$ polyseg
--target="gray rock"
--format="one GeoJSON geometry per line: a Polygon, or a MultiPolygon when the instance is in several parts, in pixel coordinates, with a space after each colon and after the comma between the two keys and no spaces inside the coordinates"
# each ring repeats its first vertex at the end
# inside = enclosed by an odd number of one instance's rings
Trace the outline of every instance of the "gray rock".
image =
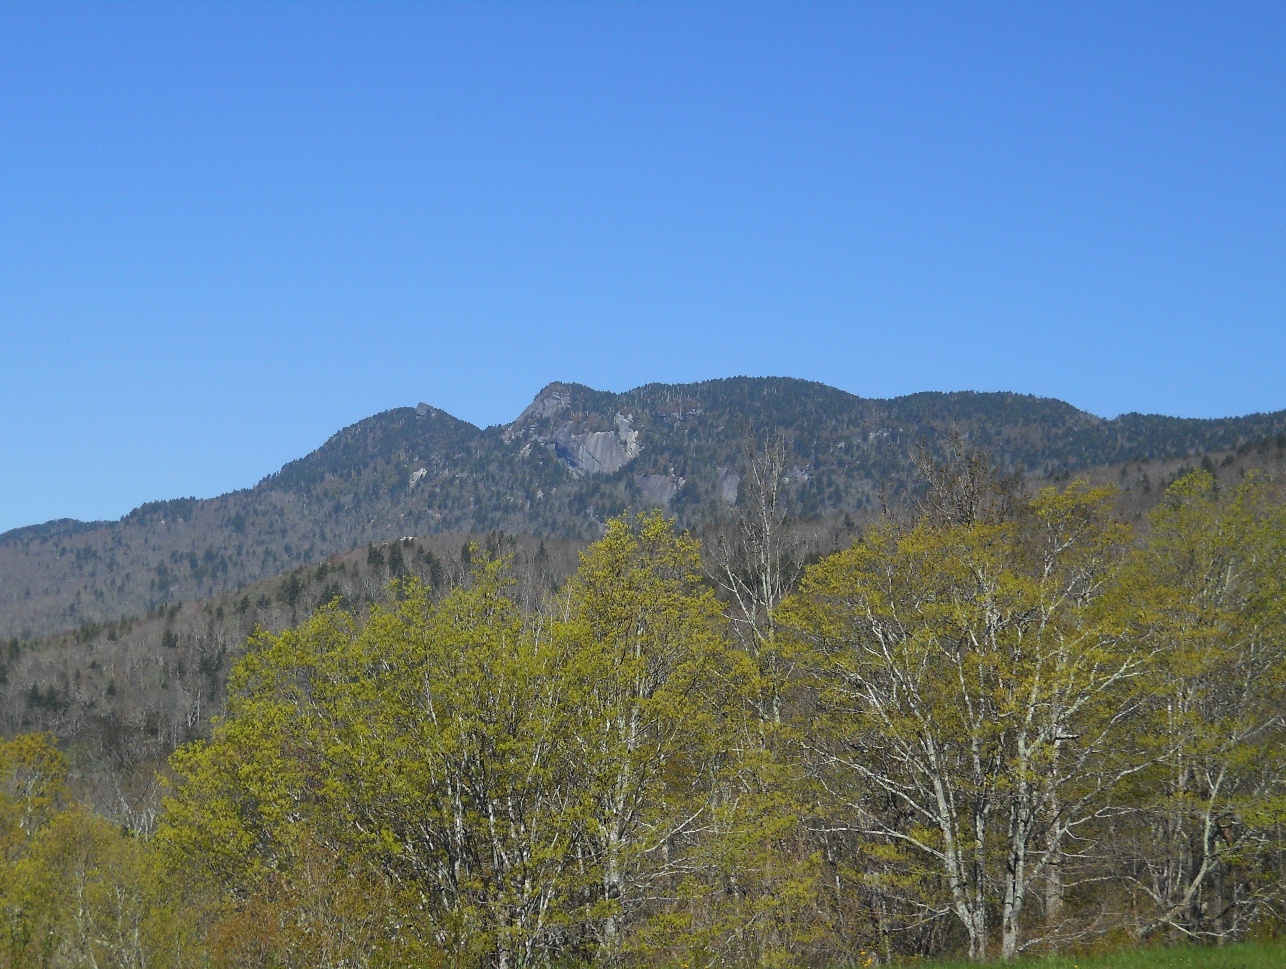
{"type": "Polygon", "coordinates": [[[662,507],[667,506],[677,493],[684,483],[685,479],[671,475],[647,475],[636,478],[642,499],[644,503],[662,507]]]}
{"type": "Polygon", "coordinates": [[[735,505],[736,503],[741,475],[724,468],[720,468],[716,488],[721,500],[730,505],[735,505]]]}

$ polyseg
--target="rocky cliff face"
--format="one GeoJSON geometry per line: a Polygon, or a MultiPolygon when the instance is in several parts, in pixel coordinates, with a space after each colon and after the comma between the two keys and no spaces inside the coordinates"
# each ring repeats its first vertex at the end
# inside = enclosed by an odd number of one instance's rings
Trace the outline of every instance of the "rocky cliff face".
{"type": "Polygon", "coordinates": [[[552,434],[546,436],[536,435],[528,446],[549,446],[557,458],[578,478],[587,475],[615,472],[632,460],[640,452],[639,432],[633,429],[631,417],[617,414],[613,417],[617,429],[610,431],[579,431],[575,422],[569,421],[560,424],[552,434]]]}
{"type": "Polygon", "coordinates": [[[589,475],[614,473],[636,458],[642,447],[639,430],[635,429],[633,415],[616,412],[610,416],[611,429],[602,429],[605,416],[601,410],[601,395],[591,391],[588,395],[575,393],[581,389],[553,383],[544,389],[513,423],[504,430],[503,439],[506,443],[521,442],[520,457],[527,458],[534,448],[546,448],[576,479],[589,475]]]}

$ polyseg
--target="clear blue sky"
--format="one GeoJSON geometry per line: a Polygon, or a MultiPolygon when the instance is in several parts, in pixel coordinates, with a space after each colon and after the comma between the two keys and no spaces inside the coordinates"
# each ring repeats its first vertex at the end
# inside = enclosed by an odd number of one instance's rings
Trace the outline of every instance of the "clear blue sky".
{"type": "Polygon", "coordinates": [[[605,389],[742,374],[810,377],[868,397],[928,390],[1004,389],[1058,397],[1105,417],[1129,410],[1218,417],[1286,406],[1286,4],[890,3],[877,4],[584,3],[356,4],[0,4],[0,530],[56,517],[117,517],[146,499],[215,494],[252,483],[364,415],[424,400],[480,425],[511,420],[545,383],[561,378],[605,389]]]}

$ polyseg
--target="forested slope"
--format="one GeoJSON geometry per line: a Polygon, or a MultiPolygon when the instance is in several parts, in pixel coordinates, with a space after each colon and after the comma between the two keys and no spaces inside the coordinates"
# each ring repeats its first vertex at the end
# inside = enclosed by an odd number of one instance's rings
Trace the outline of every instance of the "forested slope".
{"type": "Polygon", "coordinates": [[[8,965],[425,966],[864,965],[947,954],[1010,960],[1021,953],[1274,937],[1286,924],[1286,706],[1286,499],[1278,482],[1256,472],[1222,486],[1202,469],[1171,482],[1143,523],[1121,514],[1114,489],[1081,481],[1034,489],[997,472],[983,453],[958,449],[923,466],[929,487],[912,506],[867,525],[833,554],[806,556],[777,499],[782,450],[759,455],[740,515],[702,547],[661,514],[613,518],[564,582],[554,581],[548,545],[446,557],[415,542],[367,549],[365,568],[390,570],[393,550],[430,580],[396,582],[376,601],[336,598],[312,611],[283,587],[277,605],[300,610],[287,629],[253,634],[229,675],[226,714],[207,739],[178,748],[161,811],[119,829],[72,800],[66,760],[48,737],[26,734],[0,745],[0,905],[9,921],[8,965]]]}
{"type": "Polygon", "coordinates": [[[209,499],[181,499],[147,503],[116,522],[53,522],[0,535],[0,637],[30,639],[43,633],[155,611],[166,604],[215,596],[370,542],[447,532],[492,531],[587,539],[599,536],[607,518],[633,507],[663,507],[686,528],[716,523],[736,507],[748,441],[783,440],[788,451],[782,497],[796,517],[861,516],[908,498],[916,486],[914,452],[957,434],[990,453],[999,465],[1051,477],[1112,462],[1159,461],[1233,449],[1286,432],[1286,412],[1216,420],[1190,420],[1137,414],[1106,421],[1054,400],[1002,393],[927,393],[889,400],[864,399],[823,385],[785,378],[736,378],[683,385],[652,384],[618,395],[569,384],[550,384],[511,425],[480,429],[427,405],[384,412],[342,430],[316,451],[248,489],[209,499]]]}

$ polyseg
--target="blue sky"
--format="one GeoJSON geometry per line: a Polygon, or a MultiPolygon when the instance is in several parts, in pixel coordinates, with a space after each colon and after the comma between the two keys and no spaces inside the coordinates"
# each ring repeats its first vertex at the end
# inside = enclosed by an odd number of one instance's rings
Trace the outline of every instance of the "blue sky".
{"type": "Polygon", "coordinates": [[[244,488],[364,415],[424,400],[480,425],[509,421],[547,381],[574,380],[604,389],[741,374],[801,376],[881,398],[923,390],[999,389],[1054,396],[1106,417],[1130,410],[1213,417],[1286,407],[1286,4],[616,3],[443,4],[0,4],[0,530],[56,517],[115,518],[145,500],[244,488]]]}

